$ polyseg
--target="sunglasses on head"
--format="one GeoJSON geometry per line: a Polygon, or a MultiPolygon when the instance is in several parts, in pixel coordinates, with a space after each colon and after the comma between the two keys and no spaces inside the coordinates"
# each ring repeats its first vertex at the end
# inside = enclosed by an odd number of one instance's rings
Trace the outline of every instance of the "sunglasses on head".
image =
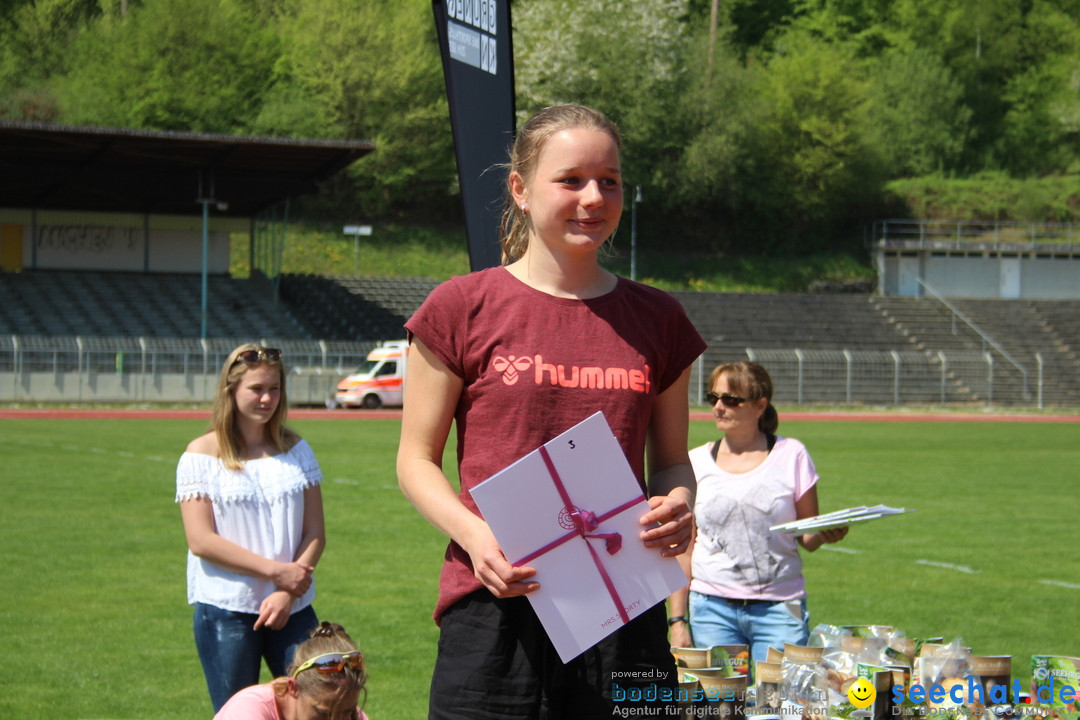
{"type": "Polygon", "coordinates": [[[266,348],[262,349],[241,351],[236,358],[236,362],[244,362],[250,364],[256,364],[260,362],[279,362],[282,355],[282,350],[275,348],[266,348]]]}
{"type": "Polygon", "coordinates": [[[742,403],[747,402],[746,398],[741,397],[727,393],[718,395],[714,392],[707,392],[705,398],[712,407],[719,401],[726,407],[732,408],[740,406],[742,403]]]}
{"type": "Polygon", "coordinates": [[[299,673],[310,668],[315,668],[320,674],[330,674],[341,672],[347,665],[354,670],[361,670],[363,662],[362,653],[358,651],[330,653],[317,656],[304,662],[292,673],[294,679],[299,673]]]}

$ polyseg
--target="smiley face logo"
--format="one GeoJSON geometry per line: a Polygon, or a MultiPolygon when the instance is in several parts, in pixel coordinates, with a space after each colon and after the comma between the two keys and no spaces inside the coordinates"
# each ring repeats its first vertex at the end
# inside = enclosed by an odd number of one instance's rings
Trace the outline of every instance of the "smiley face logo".
{"type": "Polygon", "coordinates": [[[863,709],[869,707],[876,700],[876,690],[874,686],[864,678],[860,678],[851,684],[848,690],[848,698],[853,705],[857,708],[863,709]]]}

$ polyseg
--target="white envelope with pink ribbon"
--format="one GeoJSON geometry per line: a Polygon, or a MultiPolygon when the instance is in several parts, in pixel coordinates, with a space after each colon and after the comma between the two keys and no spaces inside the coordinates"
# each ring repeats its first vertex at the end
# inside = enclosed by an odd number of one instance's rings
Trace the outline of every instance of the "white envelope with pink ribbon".
{"type": "Polygon", "coordinates": [[[601,412],[596,413],[475,487],[471,493],[511,565],[535,567],[541,589],[527,596],[564,663],[570,660],[688,583],[676,560],[644,546],[638,535],[645,529],[638,521],[650,509],[625,455],[601,412]]]}

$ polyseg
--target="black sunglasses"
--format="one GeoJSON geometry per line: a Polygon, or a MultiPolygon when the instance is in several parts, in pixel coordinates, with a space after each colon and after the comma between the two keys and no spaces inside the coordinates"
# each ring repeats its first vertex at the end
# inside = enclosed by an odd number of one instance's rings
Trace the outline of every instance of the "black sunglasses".
{"type": "Polygon", "coordinates": [[[709,392],[704,395],[710,406],[714,406],[719,400],[725,407],[734,408],[739,406],[743,403],[748,401],[745,398],[726,393],[719,395],[713,392],[709,392]]]}
{"type": "Polygon", "coordinates": [[[263,348],[265,349],[243,351],[238,354],[235,362],[244,362],[250,364],[257,364],[260,362],[280,362],[282,354],[281,349],[271,348],[263,348]]]}

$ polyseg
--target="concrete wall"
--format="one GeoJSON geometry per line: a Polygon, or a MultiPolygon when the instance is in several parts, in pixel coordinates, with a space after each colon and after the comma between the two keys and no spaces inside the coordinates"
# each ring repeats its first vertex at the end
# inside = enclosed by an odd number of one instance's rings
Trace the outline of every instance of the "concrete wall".
{"type": "Polygon", "coordinates": [[[1044,299],[1049,300],[1080,299],[1080,254],[1021,253],[1017,252],[965,253],[928,250],[890,250],[878,248],[874,250],[874,261],[879,273],[879,291],[886,296],[919,296],[924,294],[915,279],[921,279],[942,296],[956,298],[1044,299]]]}

